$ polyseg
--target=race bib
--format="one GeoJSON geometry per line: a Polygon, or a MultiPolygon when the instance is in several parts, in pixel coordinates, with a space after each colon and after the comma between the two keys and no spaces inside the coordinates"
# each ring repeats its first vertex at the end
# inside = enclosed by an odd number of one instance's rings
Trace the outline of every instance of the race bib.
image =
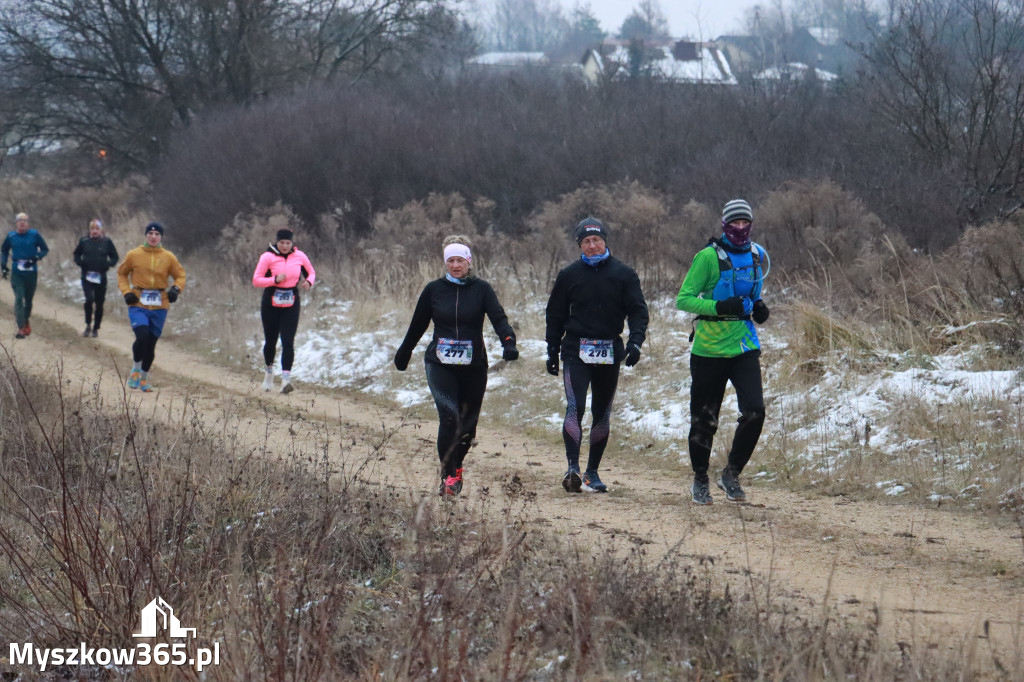
{"type": "Polygon", "coordinates": [[[614,364],[614,344],[613,340],[580,338],[580,357],[583,362],[587,364],[614,364]]]}
{"type": "Polygon", "coordinates": [[[15,260],[16,268],[20,271],[33,271],[33,267],[34,261],[28,260],[15,260]]]}
{"type": "Polygon", "coordinates": [[[101,284],[102,282],[102,274],[98,272],[88,271],[85,275],[85,280],[90,283],[101,284]]]}
{"type": "Polygon", "coordinates": [[[162,304],[161,294],[160,290],[154,290],[151,289],[147,290],[142,290],[139,297],[141,304],[147,306],[158,306],[162,304]]]}
{"type": "Polygon", "coordinates": [[[443,364],[460,365],[467,365],[471,363],[473,350],[471,340],[464,340],[444,338],[438,338],[437,342],[436,351],[437,356],[443,364]]]}
{"type": "Polygon", "coordinates": [[[292,290],[284,290],[278,289],[273,293],[272,300],[272,305],[275,307],[290,307],[294,305],[295,301],[295,292],[292,290]]]}

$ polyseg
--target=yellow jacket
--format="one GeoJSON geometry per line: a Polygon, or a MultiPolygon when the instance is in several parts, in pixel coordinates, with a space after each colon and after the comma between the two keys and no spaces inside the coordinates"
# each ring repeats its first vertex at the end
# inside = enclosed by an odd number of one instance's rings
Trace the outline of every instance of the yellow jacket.
{"type": "Polygon", "coordinates": [[[173,278],[173,285],[183,291],[187,275],[175,255],[161,246],[153,247],[142,245],[128,252],[118,268],[118,286],[123,296],[133,290],[138,294],[145,290],[160,290],[161,305],[143,305],[139,303],[133,305],[149,309],[168,308],[169,304],[165,290],[168,286],[168,278],[173,278]]]}

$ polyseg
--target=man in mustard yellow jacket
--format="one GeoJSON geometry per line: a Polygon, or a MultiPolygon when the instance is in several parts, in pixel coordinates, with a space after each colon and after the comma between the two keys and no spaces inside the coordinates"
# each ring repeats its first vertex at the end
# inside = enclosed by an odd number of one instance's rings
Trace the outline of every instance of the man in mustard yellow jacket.
{"type": "Polygon", "coordinates": [[[151,221],[145,228],[145,244],[128,252],[118,269],[118,284],[126,304],[130,306],[129,317],[136,339],[133,345],[133,368],[127,383],[127,387],[147,392],[151,390],[148,381],[148,374],[155,356],[155,346],[162,333],[170,304],[175,302],[185,285],[186,273],[174,254],[162,247],[161,243],[164,233],[163,224],[151,221]],[[173,284],[168,288],[168,280],[173,278],[173,284]]]}

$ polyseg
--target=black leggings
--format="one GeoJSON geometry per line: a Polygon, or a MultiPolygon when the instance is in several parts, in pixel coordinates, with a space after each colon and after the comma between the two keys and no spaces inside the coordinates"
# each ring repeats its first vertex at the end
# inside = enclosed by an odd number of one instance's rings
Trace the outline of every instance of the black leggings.
{"type": "Polygon", "coordinates": [[[263,350],[264,359],[267,366],[273,365],[275,356],[278,337],[280,337],[282,349],[281,363],[282,371],[291,371],[294,357],[294,341],[300,314],[300,303],[297,296],[294,305],[287,307],[276,307],[272,305],[269,297],[264,297],[261,307],[261,317],[265,338],[263,350]]]}
{"type": "Polygon", "coordinates": [[[462,468],[464,459],[475,437],[482,403],[487,383],[487,367],[456,366],[425,362],[426,374],[429,387],[437,408],[439,419],[437,450],[442,469],[442,477],[455,475],[457,469],[462,468]]]}
{"type": "Polygon", "coordinates": [[[569,465],[578,466],[582,440],[582,420],[586,405],[588,387],[592,389],[591,403],[592,415],[589,456],[586,470],[597,471],[609,439],[611,410],[619,376],[619,364],[601,365],[570,361],[563,364],[563,375],[567,404],[562,433],[569,465]]]}
{"type": "Polygon", "coordinates": [[[99,331],[103,315],[106,290],[107,287],[105,283],[95,283],[87,281],[83,278],[81,281],[83,290],[85,297],[84,306],[85,324],[99,331]],[[95,306],[95,316],[92,314],[95,306]]]}
{"type": "Polygon", "coordinates": [[[149,327],[145,326],[133,327],[136,338],[132,348],[133,352],[133,361],[140,362],[142,371],[148,372],[152,366],[155,356],[155,347],[159,338],[151,334],[149,327]]]}
{"type": "Polygon", "coordinates": [[[698,480],[707,481],[712,443],[719,424],[718,420],[727,382],[731,382],[736,392],[740,414],[726,466],[737,476],[748,462],[758,441],[765,418],[761,370],[759,361],[760,351],[754,350],[729,358],[715,358],[690,355],[690,367],[692,382],[690,402],[691,426],[688,439],[691,464],[695,476],[698,480]]]}

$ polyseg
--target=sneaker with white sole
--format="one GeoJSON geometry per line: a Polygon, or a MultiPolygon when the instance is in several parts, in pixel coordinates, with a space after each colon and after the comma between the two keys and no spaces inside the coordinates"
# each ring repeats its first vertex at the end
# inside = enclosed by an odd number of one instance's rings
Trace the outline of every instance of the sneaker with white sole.
{"type": "Polygon", "coordinates": [[[692,500],[694,504],[703,505],[710,505],[714,503],[710,493],[709,481],[704,481],[694,480],[691,489],[692,500]]]}
{"type": "Polygon", "coordinates": [[[269,391],[273,390],[274,386],[274,376],[272,372],[266,372],[265,377],[262,383],[262,389],[265,391],[269,391]]]}
{"type": "Polygon", "coordinates": [[[717,482],[718,487],[725,492],[727,500],[733,502],[746,502],[746,497],[736,475],[728,471],[724,471],[717,482]]]}
{"type": "Polygon", "coordinates": [[[567,492],[573,493],[577,493],[581,492],[582,486],[582,477],[581,477],[578,465],[570,465],[563,477],[562,484],[563,489],[567,492]]]}
{"type": "Polygon", "coordinates": [[[138,389],[140,385],[141,377],[141,372],[137,370],[133,370],[130,374],[129,378],[126,385],[129,389],[138,389]]]}
{"type": "Polygon", "coordinates": [[[283,378],[282,383],[281,394],[288,394],[290,393],[295,389],[291,382],[289,378],[283,378]]]}
{"type": "Polygon", "coordinates": [[[588,470],[583,474],[582,481],[582,490],[589,492],[604,493],[608,492],[608,487],[600,479],[596,471],[588,470]]]}

